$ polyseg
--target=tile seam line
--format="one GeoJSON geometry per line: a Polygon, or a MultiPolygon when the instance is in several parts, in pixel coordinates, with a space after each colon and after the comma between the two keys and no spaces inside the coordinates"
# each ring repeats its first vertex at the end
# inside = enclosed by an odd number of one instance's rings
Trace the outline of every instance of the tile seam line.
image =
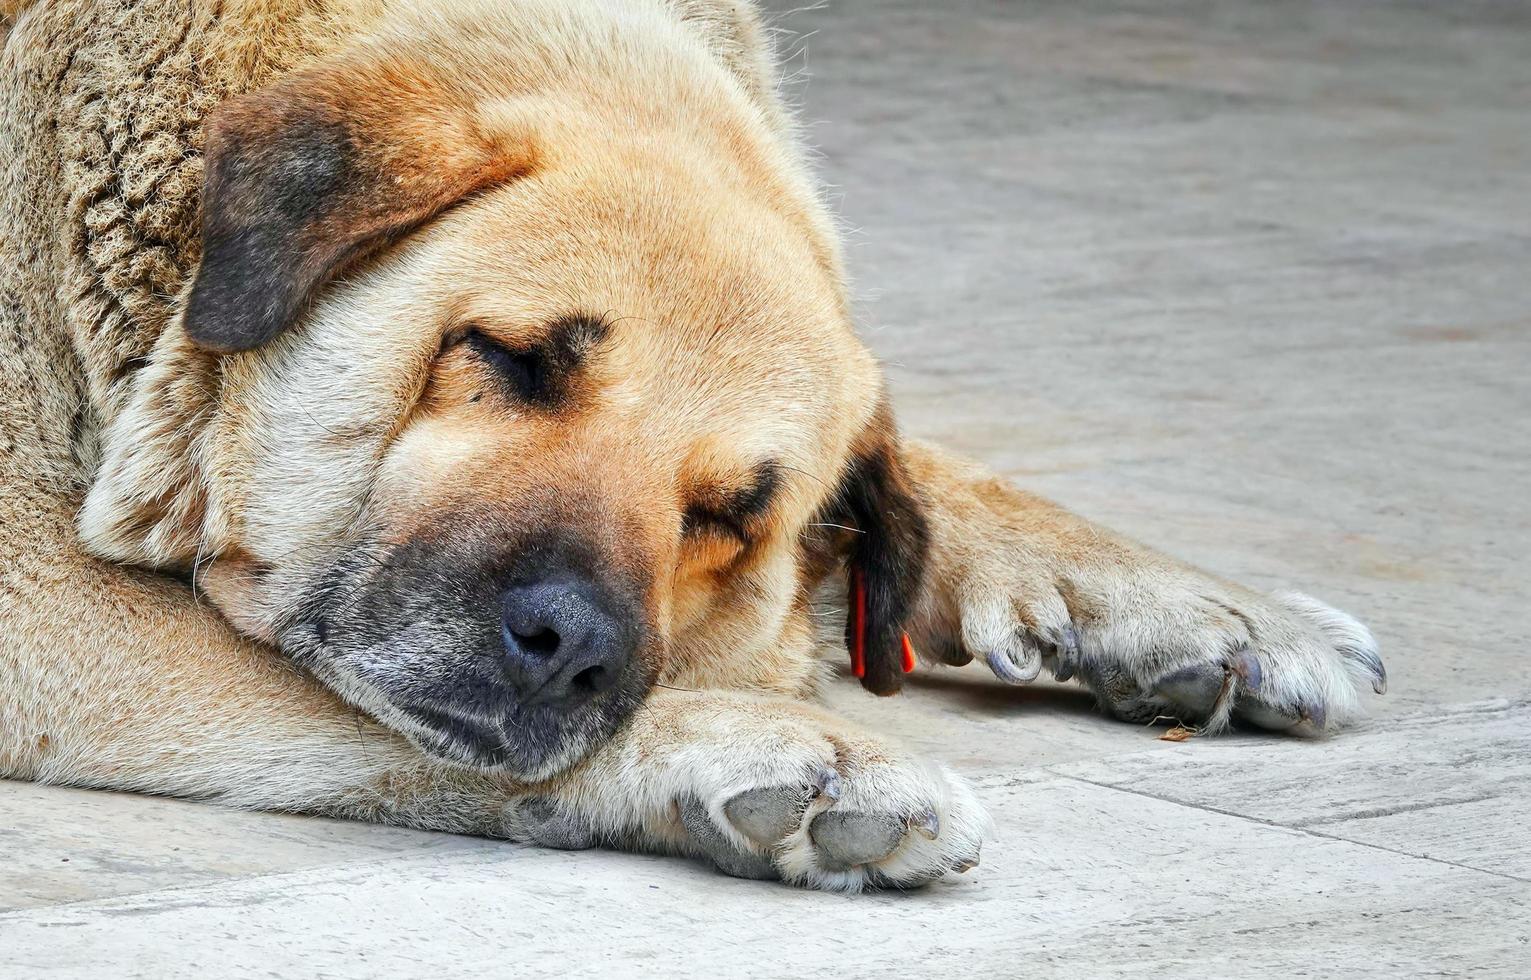
{"type": "Polygon", "coordinates": [[[1392,808],[1349,811],[1332,816],[1326,816],[1297,821],[1284,825],[1296,829],[1305,830],[1347,821],[1385,818],[1390,816],[1463,805],[1497,799],[1500,793],[1486,792],[1463,798],[1422,802],[1402,805],[1392,808]]]}
{"type": "Polygon", "coordinates": [[[1279,829],[1286,830],[1320,839],[1343,843],[1395,855],[1524,884],[1531,884],[1531,879],[1502,872],[1490,870],[1443,859],[1396,849],[1316,831],[1306,827],[1300,827],[1202,804],[1172,798],[1134,789],[1103,783],[1077,776],[1060,773],[1050,773],[1055,777],[1103,789],[1127,794],[1279,829]]]}

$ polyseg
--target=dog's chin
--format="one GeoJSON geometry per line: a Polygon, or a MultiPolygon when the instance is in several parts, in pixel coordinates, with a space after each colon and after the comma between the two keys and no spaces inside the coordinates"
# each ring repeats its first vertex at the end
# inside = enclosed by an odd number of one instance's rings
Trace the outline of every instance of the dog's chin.
{"type": "Polygon", "coordinates": [[[447,707],[420,705],[390,711],[385,722],[399,731],[426,756],[442,762],[505,776],[524,782],[536,782],[551,778],[582,761],[614,735],[628,712],[615,712],[608,706],[588,705],[568,715],[547,711],[515,712],[501,721],[487,722],[466,718],[447,707]]]}
{"type": "Polygon", "coordinates": [[[377,672],[355,669],[339,658],[317,656],[323,644],[290,642],[283,645],[291,657],[337,695],[404,738],[431,760],[492,773],[529,784],[551,778],[580,763],[612,738],[640,705],[653,681],[637,669],[627,671],[618,686],[573,707],[520,701],[506,685],[465,671],[443,675],[377,676],[377,672]]]}
{"type": "Polygon", "coordinates": [[[553,777],[573,766],[587,756],[594,746],[580,743],[585,740],[565,740],[554,746],[517,744],[501,740],[468,739],[440,730],[418,728],[404,733],[407,739],[425,755],[436,761],[504,776],[523,782],[536,782],[553,777]]]}

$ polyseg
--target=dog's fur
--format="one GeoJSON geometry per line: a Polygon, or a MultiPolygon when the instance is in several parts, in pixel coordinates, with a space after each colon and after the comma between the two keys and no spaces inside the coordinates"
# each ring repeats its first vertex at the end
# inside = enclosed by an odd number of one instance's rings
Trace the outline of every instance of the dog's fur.
{"type": "Polygon", "coordinates": [[[1264,598],[1145,550],[896,433],[876,366],[849,327],[834,229],[802,162],[758,14],[742,0],[40,0],[5,0],[0,156],[0,776],[135,790],[575,846],[595,843],[705,855],[726,870],[831,888],[916,884],[976,860],[986,817],[961,780],[812,706],[827,635],[814,598],[845,602],[847,567],[867,584],[867,688],[896,691],[902,630],[933,663],[984,660],[1006,681],[1077,676],[1120,718],[1180,717],[1213,731],[1237,717],[1261,727],[1319,733],[1359,712],[1358,684],[1385,682],[1370,634],[1352,619],[1300,594],[1264,598]],[[489,758],[420,721],[401,692],[435,691],[478,670],[482,612],[505,569],[557,558],[620,594],[639,652],[615,695],[576,717],[533,716],[489,758]]]}

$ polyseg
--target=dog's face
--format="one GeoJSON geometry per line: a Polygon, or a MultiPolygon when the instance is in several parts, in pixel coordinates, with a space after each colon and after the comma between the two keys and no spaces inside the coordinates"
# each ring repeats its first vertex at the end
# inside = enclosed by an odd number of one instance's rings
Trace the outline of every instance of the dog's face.
{"type": "MultiPolygon", "coordinates": [[[[876,367],[847,322],[832,241],[819,208],[769,134],[730,111],[657,113],[635,130],[618,109],[529,98],[443,107],[444,79],[415,75],[385,117],[368,118],[342,90],[360,83],[353,68],[339,79],[313,72],[225,106],[210,131],[202,266],[187,309],[186,334],[223,352],[216,411],[200,437],[196,548],[215,557],[198,568],[198,581],[239,628],[279,645],[338,692],[439,757],[536,779],[561,771],[610,736],[656,682],[798,690],[812,684],[809,596],[846,545],[869,574],[873,609],[889,643],[914,592],[924,535],[915,500],[904,484],[876,367]],[[855,526],[848,542],[823,525],[855,526]]],[[[875,662],[869,687],[897,686],[891,666],[875,662]]]]}

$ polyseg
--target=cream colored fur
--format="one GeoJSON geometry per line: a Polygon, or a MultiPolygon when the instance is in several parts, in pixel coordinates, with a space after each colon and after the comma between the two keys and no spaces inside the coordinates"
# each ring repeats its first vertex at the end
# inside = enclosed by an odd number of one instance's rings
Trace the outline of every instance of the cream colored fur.
{"type": "MultiPolygon", "coordinates": [[[[0,7],[6,26],[0,113],[0,776],[175,795],[244,807],[294,810],[575,846],[596,839],[632,847],[760,860],[792,882],[851,890],[875,883],[915,884],[972,862],[989,829],[981,808],[958,778],[791,696],[810,694],[820,675],[813,636],[783,630],[784,609],[752,608],[716,648],[668,676],[682,690],[658,689],[622,733],[575,768],[535,787],[428,759],[392,728],[351,706],[261,643],[270,619],[225,552],[257,540],[271,562],[323,546],[358,521],[377,475],[326,442],[324,433],[389,423],[394,367],[422,355],[381,326],[410,312],[442,251],[485,231],[449,220],[320,302],[301,337],[228,361],[195,348],[176,320],[196,262],[201,119],[222,101],[318,61],[359,33],[408,34],[474,71],[473,57],[518,57],[527,71],[588,43],[601,23],[697,54],[664,62],[694,66],[696,93],[724,92],[707,73],[720,66],[736,83],[713,109],[762,145],[770,180],[815,245],[798,260],[839,276],[833,231],[797,153],[758,16],[748,4],[719,0],[496,4],[482,20],[501,33],[469,43],[450,25],[474,18],[472,5],[382,2],[45,0],[34,6],[9,0],[0,7]],[[812,818],[832,807],[920,823],[927,809],[939,833],[907,833],[887,855],[846,868],[825,860],[808,833],[812,818]],[[788,835],[763,841],[739,830],[727,807],[743,793],[785,785],[818,790],[788,835]],[[699,805],[724,843],[702,844],[688,806],[699,805]],[[232,613],[234,625],[188,584],[199,575],[232,613]],[[774,636],[773,648],[729,653],[756,636],[774,636]]],[[[1118,539],[928,447],[906,447],[936,538],[919,642],[922,651],[955,662],[976,654],[1013,682],[1093,664],[1104,701],[1190,665],[1224,671],[1231,651],[1251,650],[1277,703],[1312,707],[1305,725],[1322,730],[1354,716],[1373,643],[1359,623],[1304,596],[1265,599],[1118,539]]],[[[805,465],[823,466],[863,419],[826,430],[805,465]]],[[[612,43],[603,55],[641,79],[645,46],[612,43]]],[[[849,384],[879,385],[860,346],[847,349],[849,384]]],[[[1224,697],[1210,727],[1224,724],[1235,699],[1224,697]]],[[[365,691],[339,692],[370,709],[365,691]]]]}

